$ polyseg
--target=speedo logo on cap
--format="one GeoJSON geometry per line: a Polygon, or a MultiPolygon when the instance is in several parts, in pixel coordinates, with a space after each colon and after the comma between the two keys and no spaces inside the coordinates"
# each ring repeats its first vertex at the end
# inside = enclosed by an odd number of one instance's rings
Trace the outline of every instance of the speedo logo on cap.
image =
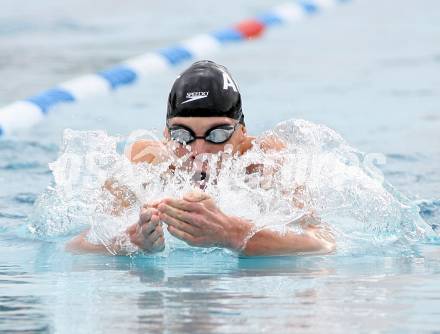
{"type": "Polygon", "coordinates": [[[187,100],[184,101],[180,104],[183,104],[197,100],[203,99],[208,97],[209,91],[205,91],[203,92],[187,92],[186,96],[187,100]]]}

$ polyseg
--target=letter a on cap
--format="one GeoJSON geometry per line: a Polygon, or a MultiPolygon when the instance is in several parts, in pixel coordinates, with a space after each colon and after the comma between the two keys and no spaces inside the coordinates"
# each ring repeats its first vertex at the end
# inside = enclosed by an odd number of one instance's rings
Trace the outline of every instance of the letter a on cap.
{"type": "Polygon", "coordinates": [[[235,93],[236,91],[237,93],[237,88],[235,84],[231,78],[228,73],[222,71],[223,73],[223,78],[224,82],[223,89],[226,90],[230,87],[232,87],[235,93]]]}

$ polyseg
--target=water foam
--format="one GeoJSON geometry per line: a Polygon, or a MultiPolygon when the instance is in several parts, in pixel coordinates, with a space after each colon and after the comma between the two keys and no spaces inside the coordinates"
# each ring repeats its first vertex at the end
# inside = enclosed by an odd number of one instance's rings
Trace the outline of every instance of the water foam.
{"type": "MultiPolygon", "coordinates": [[[[289,120],[264,133],[256,139],[253,148],[240,157],[232,155],[230,150],[207,158],[209,162],[208,177],[204,182],[205,191],[211,195],[224,212],[252,220],[258,228],[271,227],[282,231],[293,230],[301,234],[302,228],[296,222],[301,215],[311,212],[331,227],[336,236],[338,253],[349,254],[370,250],[377,251],[377,246],[396,246],[401,251],[410,249],[411,244],[433,233],[431,227],[420,218],[417,206],[412,204],[386,183],[375,163],[380,156],[376,155],[368,156],[351,147],[340,135],[327,127],[302,120],[289,120]],[[271,140],[285,143],[285,148],[280,151],[264,149],[266,143],[271,140]],[[257,166],[254,173],[246,173],[250,166],[257,166]],[[222,170],[216,169],[221,162],[222,170]]],[[[132,164],[118,148],[127,138],[108,136],[104,131],[81,131],[65,130],[63,144],[58,159],[49,165],[54,177],[54,183],[36,202],[34,215],[30,218],[29,229],[38,237],[49,237],[72,234],[86,227],[90,227],[89,240],[94,243],[107,245],[117,237],[131,252],[137,249],[124,238],[124,231],[130,225],[137,222],[140,204],[167,197],[180,197],[194,189],[194,172],[178,166],[184,166],[184,159],[176,159],[171,153],[167,159],[154,164],[132,164]],[[136,195],[136,202],[132,209],[123,211],[114,209],[114,196],[102,188],[106,180],[112,180],[136,195]],[[169,165],[177,166],[174,172],[170,172],[169,165]]],[[[167,253],[176,248],[189,247],[167,234],[167,253]]],[[[157,135],[152,131],[150,135],[153,139],[157,135]]]]}

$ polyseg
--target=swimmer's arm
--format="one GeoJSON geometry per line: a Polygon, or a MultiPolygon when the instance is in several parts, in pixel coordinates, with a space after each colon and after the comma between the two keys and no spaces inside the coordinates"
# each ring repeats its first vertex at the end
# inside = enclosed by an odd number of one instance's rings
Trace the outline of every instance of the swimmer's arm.
{"type": "Polygon", "coordinates": [[[244,256],[266,256],[285,255],[303,253],[309,253],[326,254],[335,250],[335,242],[331,233],[327,230],[325,231],[320,228],[310,227],[311,228],[306,228],[302,234],[298,234],[292,231],[286,233],[282,233],[267,228],[259,231],[248,240],[245,246],[241,251],[240,254],[244,256]]]}
{"type": "MultiPolygon", "coordinates": [[[[107,179],[102,188],[103,189],[113,195],[113,202],[111,214],[116,216],[121,214],[126,209],[131,207],[138,202],[137,196],[124,185],[119,185],[117,181],[113,179],[107,179]]],[[[82,253],[107,254],[116,254],[125,255],[117,246],[116,244],[108,246],[91,244],[87,239],[87,236],[89,232],[89,229],[83,232],[66,243],[65,250],[70,252],[79,254],[82,253]]]]}
{"type": "MultiPolygon", "coordinates": [[[[141,140],[134,143],[126,153],[126,157],[133,163],[158,163],[164,156],[164,147],[163,143],[159,142],[141,140]]],[[[70,252],[75,253],[87,253],[121,255],[125,255],[127,254],[116,242],[109,246],[91,244],[87,239],[89,231],[88,229],[72,239],[66,244],[65,249],[70,252]]],[[[107,179],[102,188],[114,196],[114,201],[112,214],[116,215],[120,214],[123,210],[133,207],[138,201],[137,196],[127,187],[118,183],[116,179],[107,179]]]]}
{"type": "Polygon", "coordinates": [[[138,204],[138,199],[136,195],[127,187],[119,184],[116,180],[112,179],[108,179],[104,184],[103,189],[107,190],[113,197],[113,206],[112,215],[118,215],[124,210],[133,207],[137,202],[138,204]]]}
{"type": "Polygon", "coordinates": [[[106,247],[102,244],[98,245],[90,243],[87,239],[87,236],[90,230],[86,230],[66,243],[65,248],[66,251],[77,254],[82,254],[86,253],[95,254],[116,255],[114,254],[123,255],[127,255],[115,244],[110,245],[106,247]]]}
{"type": "MultiPolygon", "coordinates": [[[[165,154],[164,144],[160,142],[141,140],[131,145],[125,154],[128,159],[134,164],[143,163],[153,164],[158,163],[164,158],[165,154]]],[[[103,188],[113,195],[114,199],[113,208],[114,206],[113,214],[118,215],[124,210],[132,207],[139,202],[135,194],[127,187],[121,184],[115,179],[109,179],[104,183],[103,188]]]]}
{"type": "Polygon", "coordinates": [[[162,251],[165,246],[164,236],[157,209],[151,206],[144,206],[141,210],[138,221],[127,228],[124,235],[119,237],[115,237],[109,245],[96,245],[88,241],[87,237],[90,229],[83,232],[68,242],[65,247],[66,250],[73,253],[89,253],[113,255],[130,255],[133,251],[132,245],[136,247],[143,252],[154,253],[162,251]],[[128,241],[130,245],[129,250],[126,246],[128,241]]]}
{"type": "Polygon", "coordinates": [[[190,245],[197,247],[220,247],[229,249],[245,256],[261,256],[284,255],[303,253],[318,253],[322,254],[329,253],[335,249],[335,241],[329,227],[311,214],[304,215],[286,225],[286,233],[277,231],[268,226],[259,228],[251,221],[239,217],[227,215],[220,210],[212,198],[204,192],[191,192],[183,196],[183,200],[170,198],[163,199],[157,206],[160,218],[167,226],[168,231],[175,237],[184,241],[190,245]],[[300,234],[288,229],[289,225],[301,226],[300,234]]]}

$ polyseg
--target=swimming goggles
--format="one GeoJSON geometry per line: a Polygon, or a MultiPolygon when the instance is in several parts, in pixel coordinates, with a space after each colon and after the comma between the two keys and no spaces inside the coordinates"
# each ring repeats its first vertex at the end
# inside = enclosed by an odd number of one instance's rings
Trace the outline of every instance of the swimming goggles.
{"type": "Polygon", "coordinates": [[[230,139],[240,123],[233,125],[224,125],[216,126],[206,131],[205,136],[196,136],[193,130],[187,127],[181,125],[171,126],[166,125],[169,131],[171,139],[178,142],[182,144],[189,144],[198,139],[203,139],[208,142],[215,144],[221,144],[226,142],[230,139]]]}

